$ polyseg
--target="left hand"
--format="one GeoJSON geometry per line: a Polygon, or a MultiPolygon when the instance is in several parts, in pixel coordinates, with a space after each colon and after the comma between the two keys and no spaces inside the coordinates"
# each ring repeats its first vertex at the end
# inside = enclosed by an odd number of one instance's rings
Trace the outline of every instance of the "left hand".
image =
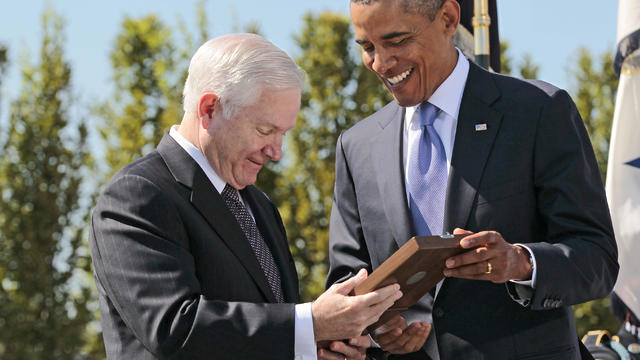
{"type": "Polygon", "coordinates": [[[341,341],[333,341],[325,348],[318,347],[317,354],[319,360],[364,360],[366,357],[366,349],[372,345],[368,334],[347,340],[349,342],[341,341]]]}
{"type": "Polygon", "coordinates": [[[431,325],[426,322],[416,322],[408,324],[402,316],[397,315],[375,330],[374,339],[383,350],[393,354],[405,354],[417,351],[423,346],[431,330],[431,325]]]}
{"type": "Polygon", "coordinates": [[[460,234],[467,235],[460,242],[461,247],[470,250],[446,260],[445,277],[453,277],[478,280],[487,280],[497,283],[503,283],[512,280],[531,280],[532,268],[528,259],[529,255],[526,249],[511,244],[504,240],[500,233],[493,231],[484,231],[476,233],[457,228],[453,231],[456,236],[460,234]]]}

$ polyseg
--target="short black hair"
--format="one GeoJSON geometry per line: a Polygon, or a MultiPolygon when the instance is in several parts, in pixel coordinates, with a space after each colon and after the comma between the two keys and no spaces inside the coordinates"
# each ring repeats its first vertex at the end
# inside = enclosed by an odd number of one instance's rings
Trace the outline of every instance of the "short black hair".
{"type": "MultiPolygon", "coordinates": [[[[432,21],[434,20],[437,12],[442,6],[446,0],[401,0],[405,12],[410,13],[418,13],[423,15],[427,17],[432,21]]],[[[381,0],[351,0],[352,3],[355,3],[367,5],[377,1],[383,1],[381,0]]]]}

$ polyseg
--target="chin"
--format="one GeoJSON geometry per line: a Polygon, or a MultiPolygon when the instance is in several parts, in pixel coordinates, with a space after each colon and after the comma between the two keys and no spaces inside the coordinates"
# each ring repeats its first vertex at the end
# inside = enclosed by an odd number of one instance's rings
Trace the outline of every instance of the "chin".
{"type": "Polygon", "coordinates": [[[404,97],[400,97],[396,96],[392,93],[392,95],[394,99],[398,104],[399,105],[403,107],[409,107],[417,105],[422,102],[421,101],[413,99],[408,99],[404,97]]]}

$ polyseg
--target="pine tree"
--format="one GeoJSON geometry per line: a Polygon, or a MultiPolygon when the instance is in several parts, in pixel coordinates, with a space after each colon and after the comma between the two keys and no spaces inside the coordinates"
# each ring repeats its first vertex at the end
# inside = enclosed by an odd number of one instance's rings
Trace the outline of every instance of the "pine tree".
{"type": "Polygon", "coordinates": [[[87,218],[87,205],[83,206],[80,190],[83,184],[83,172],[88,161],[87,130],[83,121],[70,119],[69,110],[74,100],[70,85],[72,71],[64,53],[64,21],[50,9],[42,16],[43,32],[39,62],[34,65],[26,64],[22,66],[22,88],[18,98],[11,103],[7,142],[3,146],[0,161],[0,184],[2,200],[0,211],[0,286],[0,359],[73,359],[81,353],[87,324],[93,317],[87,307],[90,291],[77,277],[88,267],[87,257],[82,254],[84,235],[82,229],[87,218]]]}
{"type": "Polygon", "coordinates": [[[154,14],[137,19],[126,17],[122,23],[122,28],[116,39],[110,57],[114,75],[115,89],[112,98],[97,109],[97,113],[105,120],[101,133],[106,142],[106,161],[109,167],[108,177],[125,165],[153,150],[169,126],[181,120],[180,92],[177,83],[181,78],[182,74],[176,70],[176,49],[172,41],[172,31],[154,14]]]}

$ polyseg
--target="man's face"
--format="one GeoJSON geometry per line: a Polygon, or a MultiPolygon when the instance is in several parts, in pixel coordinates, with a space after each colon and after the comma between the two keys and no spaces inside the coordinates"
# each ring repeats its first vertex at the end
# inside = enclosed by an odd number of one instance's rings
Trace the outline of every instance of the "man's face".
{"type": "Polygon", "coordinates": [[[281,145],[284,134],[294,126],[300,105],[300,90],[294,89],[271,91],[267,89],[263,90],[257,102],[250,106],[239,109],[233,119],[225,119],[221,111],[216,111],[205,134],[201,137],[204,153],[210,163],[219,176],[236,189],[241,189],[254,183],[262,166],[269,161],[278,161],[282,155],[281,145]]]}
{"type": "Polygon", "coordinates": [[[439,11],[434,21],[422,14],[405,12],[401,0],[379,0],[367,4],[351,3],[351,16],[354,27],[356,41],[361,47],[364,65],[378,76],[392,94],[397,103],[402,106],[412,106],[427,100],[452,71],[457,58],[451,42],[451,26],[447,26],[448,18],[439,11]]]}

